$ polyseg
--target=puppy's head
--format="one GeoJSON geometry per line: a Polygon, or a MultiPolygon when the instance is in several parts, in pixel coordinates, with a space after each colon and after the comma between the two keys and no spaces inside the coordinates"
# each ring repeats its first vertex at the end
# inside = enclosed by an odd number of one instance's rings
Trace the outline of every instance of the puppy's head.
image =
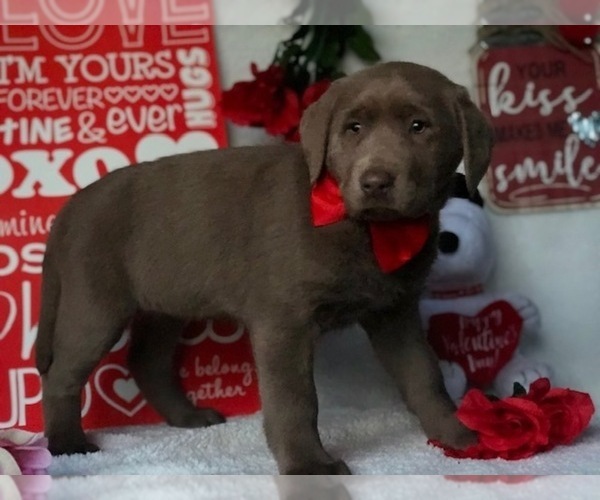
{"type": "Polygon", "coordinates": [[[469,98],[465,89],[455,84],[433,69],[410,63],[388,63],[375,66],[335,82],[320,100],[306,110],[300,126],[302,144],[310,171],[311,182],[315,182],[326,168],[339,183],[349,217],[371,220],[379,220],[415,217],[440,210],[448,195],[452,175],[464,157],[468,186],[473,191],[487,169],[492,147],[491,129],[485,118],[469,98]]]}

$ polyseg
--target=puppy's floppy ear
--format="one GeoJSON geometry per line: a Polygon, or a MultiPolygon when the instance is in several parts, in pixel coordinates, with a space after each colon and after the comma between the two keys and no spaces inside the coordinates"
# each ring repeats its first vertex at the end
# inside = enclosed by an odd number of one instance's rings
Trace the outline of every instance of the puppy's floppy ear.
{"type": "Polygon", "coordinates": [[[330,126],[332,121],[336,98],[337,88],[337,84],[335,81],[326,92],[314,103],[307,108],[303,114],[300,125],[300,131],[301,143],[306,161],[309,167],[311,185],[315,183],[325,166],[327,154],[330,126]]]}
{"type": "Polygon", "coordinates": [[[494,141],[492,128],[488,120],[472,101],[469,96],[468,92],[464,87],[458,86],[456,105],[460,125],[463,147],[463,156],[465,168],[467,188],[472,195],[475,192],[480,181],[483,177],[489,165],[494,141]]]}

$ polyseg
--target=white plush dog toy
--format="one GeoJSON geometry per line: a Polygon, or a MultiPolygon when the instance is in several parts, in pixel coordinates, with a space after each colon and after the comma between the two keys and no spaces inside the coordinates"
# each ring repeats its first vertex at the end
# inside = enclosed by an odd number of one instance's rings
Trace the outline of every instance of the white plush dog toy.
{"type": "Polygon", "coordinates": [[[515,381],[528,390],[529,384],[541,377],[551,377],[548,365],[525,358],[517,348],[523,335],[535,334],[539,330],[540,320],[538,309],[532,301],[518,293],[502,293],[485,291],[484,286],[493,268],[495,257],[490,226],[483,207],[483,201],[478,193],[473,197],[469,197],[463,175],[457,174],[453,195],[441,212],[441,229],[439,243],[439,254],[431,272],[426,296],[421,301],[422,320],[428,339],[439,359],[448,393],[456,401],[462,397],[468,388],[473,387],[489,390],[500,398],[512,395],[515,381]]]}

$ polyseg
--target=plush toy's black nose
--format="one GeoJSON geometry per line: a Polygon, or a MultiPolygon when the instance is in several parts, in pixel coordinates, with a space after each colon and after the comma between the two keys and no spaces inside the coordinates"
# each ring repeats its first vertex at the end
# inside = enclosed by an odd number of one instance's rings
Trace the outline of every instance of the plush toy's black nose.
{"type": "Polygon", "coordinates": [[[389,173],[383,170],[374,169],[366,171],[360,178],[360,183],[362,191],[366,194],[375,196],[384,195],[391,189],[394,183],[394,177],[389,173]]]}
{"type": "Polygon", "coordinates": [[[439,241],[438,245],[441,252],[447,254],[455,253],[458,249],[460,241],[458,237],[455,233],[447,231],[442,231],[439,236],[439,241]]]}

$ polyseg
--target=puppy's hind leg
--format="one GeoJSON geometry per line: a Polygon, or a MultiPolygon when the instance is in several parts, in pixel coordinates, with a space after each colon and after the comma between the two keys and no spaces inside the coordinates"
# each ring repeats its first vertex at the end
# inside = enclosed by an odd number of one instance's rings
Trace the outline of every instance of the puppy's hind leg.
{"type": "Polygon", "coordinates": [[[225,422],[224,417],[213,409],[207,408],[197,408],[186,398],[182,388],[176,376],[176,371],[173,365],[173,356],[178,342],[186,322],[171,316],[155,313],[142,313],[137,315],[132,324],[132,342],[129,355],[129,367],[140,389],[148,401],[170,425],[177,427],[204,427],[225,422]]]}
{"type": "Polygon", "coordinates": [[[58,308],[53,340],[51,364],[42,375],[44,424],[50,452],[54,455],[92,452],[98,450],[97,446],[87,441],[81,423],[81,398],[82,390],[90,374],[119,338],[132,310],[126,305],[127,301],[115,298],[109,301],[77,292],[66,293],[63,287],[58,308]]]}

